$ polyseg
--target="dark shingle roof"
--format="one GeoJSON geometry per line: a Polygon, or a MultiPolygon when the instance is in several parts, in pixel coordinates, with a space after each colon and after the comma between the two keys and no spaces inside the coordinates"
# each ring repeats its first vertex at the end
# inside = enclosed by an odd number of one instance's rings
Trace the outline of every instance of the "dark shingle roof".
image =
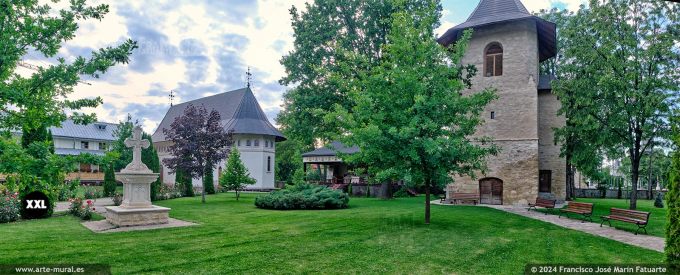
{"type": "Polygon", "coordinates": [[[222,123],[227,131],[233,130],[235,134],[257,134],[274,136],[278,142],[286,139],[269,121],[259,105],[250,88],[240,89],[194,100],[175,105],[170,108],[152,136],[153,142],[166,141],[163,128],[169,128],[175,118],[181,116],[186,108],[190,104],[197,106],[203,105],[209,111],[214,109],[220,113],[222,123]]]}
{"type": "Polygon", "coordinates": [[[348,147],[338,141],[334,141],[325,147],[322,147],[312,151],[302,154],[303,157],[312,156],[336,156],[337,152],[348,154],[358,153],[360,149],[356,146],[348,147]]]}
{"type": "Polygon", "coordinates": [[[540,91],[541,90],[551,90],[551,82],[556,79],[554,75],[540,75],[537,89],[540,91]]]}
{"type": "Polygon", "coordinates": [[[532,15],[528,11],[519,0],[481,0],[479,4],[466,21],[446,31],[437,41],[442,45],[447,46],[454,42],[462,35],[462,31],[469,28],[475,28],[498,23],[520,20],[532,20],[536,22],[539,45],[539,60],[543,61],[556,55],[556,25],[553,23],[532,15]]]}
{"type": "Polygon", "coordinates": [[[65,137],[85,139],[96,140],[112,141],[117,139],[114,133],[118,126],[118,124],[107,123],[103,122],[95,122],[87,125],[75,124],[73,120],[67,120],[62,123],[61,127],[50,127],[50,131],[54,137],[65,137]]]}

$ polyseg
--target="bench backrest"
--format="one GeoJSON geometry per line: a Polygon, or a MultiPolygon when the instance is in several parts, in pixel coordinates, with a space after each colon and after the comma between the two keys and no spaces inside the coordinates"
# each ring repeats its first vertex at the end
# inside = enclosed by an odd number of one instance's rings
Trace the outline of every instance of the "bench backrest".
{"type": "Polygon", "coordinates": [[[592,213],[593,208],[593,204],[591,203],[571,202],[570,201],[566,209],[574,210],[585,211],[589,213],[592,213]]]}
{"type": "Polygon", "coordinates": [[[647,221],[648,221],[649,217],[651,213],[642,211],[624,209],[616,208],[610,208],[610,215],[621,216],[636,219],[647,221]]]}
{"type": "Polygon", "coordinates": [[[537,198],[536,200],[536,204],[539,205],[549,205],[554,207],[556,201],[554,200],[541,198],[537,198]]]}
{"type": "Polygon", "coordinates": [[[452,199],[479,199],[479,194],[475,193],[453,193],[452,195],[452,199]]]}

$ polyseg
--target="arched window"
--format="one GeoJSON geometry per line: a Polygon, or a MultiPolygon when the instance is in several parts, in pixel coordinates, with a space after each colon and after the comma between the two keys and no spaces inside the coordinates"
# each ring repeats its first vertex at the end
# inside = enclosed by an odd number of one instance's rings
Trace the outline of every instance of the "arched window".
{"type": "Polygon", "coordinates": [[[485,63],[484,76],[489,77],[502,75],[503,67],[503,50],[500,44],[496,42],[493,42],[486,47],[485,52],[485,63]]]}
{"type": "Polygon", "coordinates": [[[271,172],[271,156],[268,156],[267,159],[267,172],[271,172]]]}

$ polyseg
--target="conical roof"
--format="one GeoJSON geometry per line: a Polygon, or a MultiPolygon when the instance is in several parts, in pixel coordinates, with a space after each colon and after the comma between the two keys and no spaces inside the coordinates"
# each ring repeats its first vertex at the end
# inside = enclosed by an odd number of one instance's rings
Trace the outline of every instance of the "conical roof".
{"type": "Polygon", "coordinates": [[[227,131],[233,131],[234,134],[253,134],[266,135],[275,137],[276,141],[282,141],[286,139],[269,121],[256,99],[250,88],[248,87],[194,100],[175,105],[170,108],[152,136],[154,142],[166,141],[166,138],[163,132],[163,128],[169,128],[175,118],[182,115],[187,107],[191,104],[198,106],[204,106],[208,111],[217,110],[220,114],[221,118],[221,122],[227,131]]]}
{"type": "Polygon", "coordinates": [[[532,15],[519,0],[481,0],[478,5],[466,21],[450,29],[438,39],[439,44],[446,46],[455,42],[462,35],[462,31],[469,28],[475,28],[512,21],[523,20],[533,20],[536,24],[539,43],[539,49],[540,61],[548,59],[556,55],[556,24],[532,15]]]}

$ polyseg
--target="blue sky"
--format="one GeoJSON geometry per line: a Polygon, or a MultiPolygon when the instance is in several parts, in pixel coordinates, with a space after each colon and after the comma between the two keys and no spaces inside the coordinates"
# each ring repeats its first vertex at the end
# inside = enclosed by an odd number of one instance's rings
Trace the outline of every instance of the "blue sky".
{"type": "MultiPolygon", "coordinates": [[[[141,47],[132,55],[130,64],[117,66],[98,79],[85,79],[92,85],[78,85],[72,98],[101,96],[104,101],[103,105],[93,110],[101,121],[116,122],[125,118],[128,113],[140,120],[146,131],[153,132],[169,107],[168,93],[172,90],[176,93],[175,103],[182,102],[244,87],[246,68],[251,67],[254,81],[252,86],[256,97],[272,122],[281,109],[282,97],[287,88],[277,82],[285,73],[279,62],[282,56],[292,49],[293,36],[288,9],[293,5],[303,10],[305,0],[223,0],[219,1],[199,0],[159,0],[145,1],[125,0],[109,1],[99,0],[92,3],[106,3],[110,5],[110,13],[100,22],[93,20],[82,22],[75,38],[64,45],[57,55],[71,61],[76,56],[89,56],[92,50],[117,44],[128,38],[136,39],[141,47]]],[[[442,26],[436,31],[440,34],[465,20],[479,2],[474,0],[443,0],[442,26]]],[[[523,0],[525,6],[532,11],[553,7],[575,8],[584,0],[523,0]]],[[[37,65],[47,65],[52,62],[32,52],[23,57],[25,61],[37,65]]],[[[65,6],[67,1],[62,0],[58,5],[65,6]]],[[[28,70],[19,73],[29,74],[28,70]]]]}

